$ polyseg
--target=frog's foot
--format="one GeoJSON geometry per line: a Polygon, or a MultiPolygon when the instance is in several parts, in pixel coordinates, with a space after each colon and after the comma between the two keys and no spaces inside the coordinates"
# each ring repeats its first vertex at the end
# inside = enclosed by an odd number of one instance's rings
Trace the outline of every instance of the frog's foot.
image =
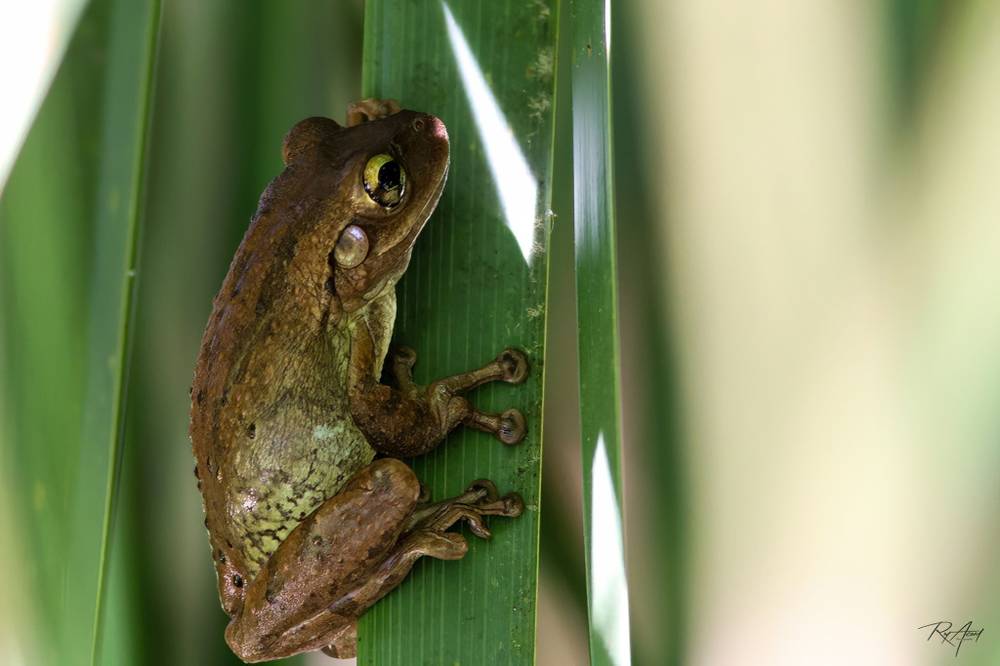
{"type": "MultiPolygon", "coordinates": [[[[509,348],[503,351],[490,363],[479,369],[445,378],[434,383],[435,388],[442,388],[452,395],[466,392],[491,381],[501,381],[512,384],[520,384],[528,377],[529,367],[526,355],[520,350],[509,348]]],[[[391,363],[392,373],[400,388],[405,391],[415,386],[412,376],[412,369],[416,362],[416,353],[412,348],[405,346],[397,346],[392,349],[391,363]]]]}
{"type": "Polygon", "coordinates": [[[500,414],[490,414],[472,410],[464,420],[465,425],[493,434],[503,443],[507,445],[515,445],[522,441],[526,433],[525,419],[517,409],[509,409],[500,414]]]}
{"type": "Polygon", "coordinates": [[[520,350],[509,348],[501,352],[493,361],[481,368],[442,379],[434,383],[434,387],[443,387],[451,394],[463,393],[489,382],[496,381],[501,381],[512,384],[522,383],[527,377],[529,372],[529,366],[526,355],[520,350]]]}
{"type": "Polygon", "coordinates": [[[349,104],[347,111],[347,126],[350,127],[369,121],[381,119],[399,112],[401,108],[397,100],[391,99],[384,99],[369,98],[349,104]]]}
{"type": "Polygon", "coordinates": [[[473,482],[463,495],[447,500],[418,507],[409,518],[407,530],[416,532],[427,530],[438,533],[443,533],[457,522],[464,520],[475,535],[484,539],[489,539],[491,534],[484,521],[484,517],[490,515],[513,517],[521,516],[524,506],[523,501],[517,493],[512,493],[499,497],[495,486],[490,480],[482,479],[473,482]]]}

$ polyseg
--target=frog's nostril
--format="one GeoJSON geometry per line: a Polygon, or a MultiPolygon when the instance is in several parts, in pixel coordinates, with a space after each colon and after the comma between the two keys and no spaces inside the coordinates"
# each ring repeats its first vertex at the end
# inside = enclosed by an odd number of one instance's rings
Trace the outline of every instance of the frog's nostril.
{"type": "Polygon", "coordinates": [[[449,137],[448,136],[447,130],[443,122],[439,119],[433,116],[428,116],[427,121],[427,128],[429,135],[447,142],[449,137]]]}
{"type": "Polygon", "coordinates": [[[433,139],[437,139],[447,141],[448,137],[447,131],[443,122],[435,116],[428,114],[415,119],[411,123],[411,128],[417,133],[423,134],[433,139]]]}

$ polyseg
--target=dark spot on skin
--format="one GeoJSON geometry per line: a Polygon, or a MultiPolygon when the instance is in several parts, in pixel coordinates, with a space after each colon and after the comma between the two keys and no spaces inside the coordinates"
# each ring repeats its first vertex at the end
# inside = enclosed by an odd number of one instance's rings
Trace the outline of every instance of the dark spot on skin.
{"type": "Polygon", "coordinates": [[[203,403],[204,397],[204,392],[203,390],[199,390],[196,397],[197,402],[199,405],[203,403]]]}
{"type": "Polygon", "coordinates": [[[283,265],[291,261],[294,257],[296,249],[297,241],[295,234],[290,234],[282,239],[275,250],[275,256],[282,260],[283,265]]]}
{"type": "Polygon", "coordinates": [[[256,427],[255,423],[250,423],[247,429],[247,434],[250,439],[254,439],[256,434],[256,427]]]}
{"type": "Polygon", "coordinates": [[[267,313],[268,309],[268,300],[262,297],[257,302],[255,306],[255,312],[257,316],[262,316],[267,313]]]}
{"type": "Polygon", "coordinates": [[[332,295],[335,293],[335,289],[334,280],[332,276],[327,278],[324,284],[324,287],[327,292],[332,295]]]}
{"type": "Polygon", "coordinates": [[[231,297],[234,298],[239,295],[240,291],[240,289],[237,285],[231,292],[231,297]]]}
{"type": "Polygon", "coordinates": [[[204,521],[204,525],[206,529],[209,527],[209,522],[207,516],[204,521]]]}
{"type": "Polygon", "coordinates": [[[201,491],[202,487],[202,482],[199,480],[196,485],[198,490],[201,491]]]}
{"type": "Polygon", "coordinates": [[[323,544],[323,540],[321,536],[315,535],[312,539],[313,544],[317,546],[321,546],[323,544]]]}
{"type": "Polygon", "coordinates": [[[200,479],[199,470],[197,463],[194,467],[193,472],[196,479],[200,479]]]}
{"type": "Polygon", "coordinates": [[[243,585],[243,581],[242,577],[238,574],[234,574],[232,577],[232,582],[237,588],[241,588],[243,585]]]}
{"type": "Polygon", "coordinates": [[[210,475],[214,475],[216,471],[216,469],[211,458],[207,458],[206,461],[206,466],[208,470],[210,475]]]}
{"type": "Polygon", "coordinates": [[[233,547],[232,543],[227,538],[226,544],[228,548],[232,549],[233,547]]]}

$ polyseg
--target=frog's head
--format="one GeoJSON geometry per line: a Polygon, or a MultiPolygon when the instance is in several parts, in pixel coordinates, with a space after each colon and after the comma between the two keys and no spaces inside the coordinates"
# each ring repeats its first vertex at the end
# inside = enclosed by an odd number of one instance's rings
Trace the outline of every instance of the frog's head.
{"type": "Polygon", "coordinates": [[[302,168],[311,178],[302,199],[317,202],[305,216],[301,239],[317,249],[312,260],[321,269],[308,271],[337,302],[340,310],[351,312],[391,288],[407,268],[415,240],[435,208],[445,184],[449,162],[449,141],[444,123],[433,115],[404,110],[389,116],[345,128],[326,118],[312,118],[299,122],[286,137],[282,155],[291,168],[302,168]]]}

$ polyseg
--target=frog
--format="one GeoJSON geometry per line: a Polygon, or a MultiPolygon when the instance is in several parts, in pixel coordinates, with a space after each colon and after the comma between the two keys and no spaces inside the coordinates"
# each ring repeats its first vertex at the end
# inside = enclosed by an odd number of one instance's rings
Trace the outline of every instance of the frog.
{"type": "Polygon", "coordinates": [[[491,414],[476,409],[465,394],[488,382],[524,383],[530,371],[526,353],[511,346],[480,368],[420,385],[414,381],[415,351],[391,343],[396,309],[395,286],[407,269],[415,243],[442,195],[450,164],[448,130],[437,116],[401,108],[395,100],[367,99],[350,105],[345,126],[322,116],[296,122],[282,141],[283,170],[265,189],[213,304],[200,346],[191,389],[190,437],[222,609],[229,617],[224,640],[246,664],[320,650],[340,659],[356,655],[358,617],[401,583],[419,558],[461,559],[469,545],[458,525],[483,540],[492,537],[487,518],[521,516],[525,502],[515,491],[501,496],[490,479],[476,479],[458,496],[435,502],[405,461],[430,452],[460,425],[487,432],[505,445],[515,445],[525,437],[525,419],[517,408],[491,414]]]}

